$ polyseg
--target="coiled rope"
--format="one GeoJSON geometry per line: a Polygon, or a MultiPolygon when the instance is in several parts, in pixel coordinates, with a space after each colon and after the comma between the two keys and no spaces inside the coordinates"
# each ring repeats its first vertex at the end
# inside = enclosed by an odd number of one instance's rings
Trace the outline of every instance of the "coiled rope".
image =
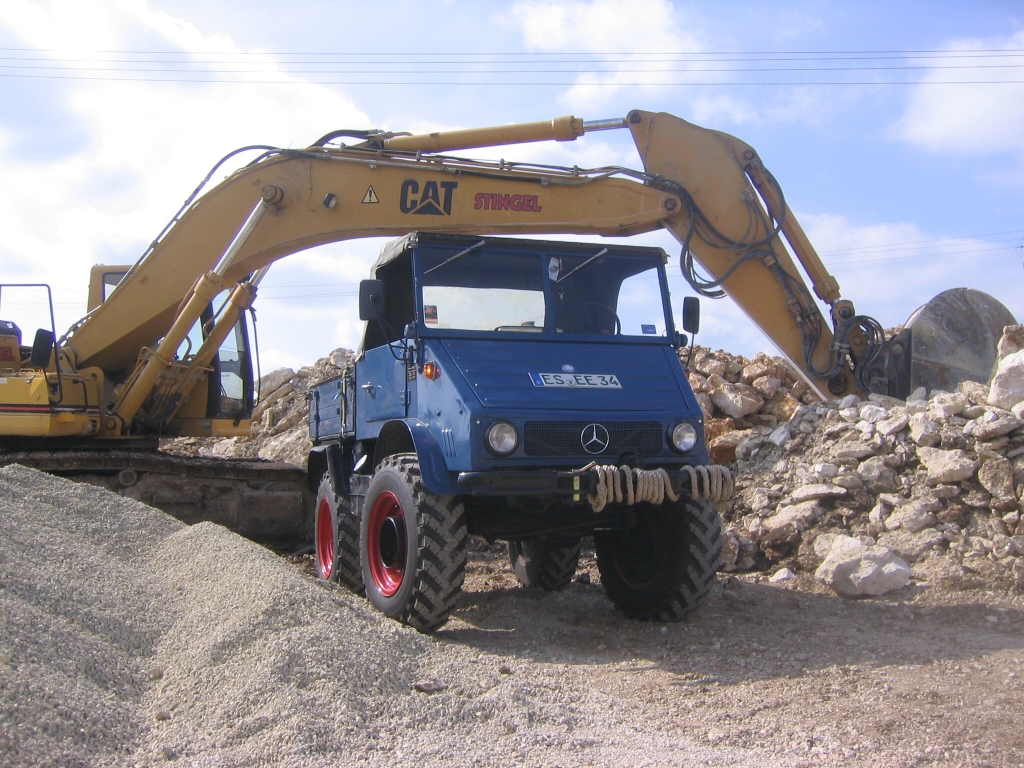
{"type": "MultiPolygon", "coordinates": [[[[666,496],[673,502],[681,497],[673,491],[670,478],[664,469],[645,470],[624,466],[599,465],[592,468],[598,477],[597,487],[594,494],[589,494],[588,499],[595,513],[601,512],[608,503],[625,503],[629,505],[644,502],[662,504],[666,496]]],[[[726,467],[713,465],[696,467],[684,466],[690,477],[690,497],[696,500],[704,500],[716,503],[727,500],[733,495],[734,485],[731,473],[726,467]]]]}

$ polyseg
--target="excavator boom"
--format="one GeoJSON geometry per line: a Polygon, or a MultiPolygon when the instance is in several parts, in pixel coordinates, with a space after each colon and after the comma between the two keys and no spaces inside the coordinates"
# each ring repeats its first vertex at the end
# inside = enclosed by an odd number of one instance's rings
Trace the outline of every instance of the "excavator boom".
{"type": "Polygon", "coordinates": [[[570,116],[542,122],[413,136],[362,131],[367,140],[353,146],[329,146],[329,142],[353,132],[337,131],[305,150],[270,150],[191,203],[106,299],[63,338],[60,353],[73,370],[99,370],[105,379],[99,437],[131,435],[136,417],[149,401],[148,426],[169,421],[186,402],[211,353],[208,344],[190,366],[174,362],[176,350],[211,299],[223,290],[234,290],[230,316],[236,318],[255,293],[254,277],[276,260],[315,245],[361,237],[402,235],[417,229],[452,234],[576,234],[624,236],[666,228],[680,241],[682,271],[695,290],[706,296],[730,295],[822,397],[869,392],[906,396],[911,377],[891,372],[882,327],[845,300],[786,203],[781,188],[750,146],[727,134],[699,127],[673,115],[632,110],[624,119],[586,122],[570,116]],[[615,166],[588,170],[517,163],[480,161],[437,153],[545,140],[570,141],[593,130],[629,129],[643,163],[643,172],[615,166]],[[789,252],[793,252],[830,315],[823,315],[789,252]]]}

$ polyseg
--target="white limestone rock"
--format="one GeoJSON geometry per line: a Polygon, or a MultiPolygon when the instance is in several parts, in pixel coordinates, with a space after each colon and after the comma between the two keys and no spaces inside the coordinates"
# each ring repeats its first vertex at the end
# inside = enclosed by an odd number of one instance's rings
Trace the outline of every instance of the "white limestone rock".
{"type": "Polygon", "coordinates": [[[1007,434],[1019,428],[1024,425],[1024,421],[1015,416],[998,416],[993,420],[984,421],[980,419],[972,423],[973,427],[971,434],[979,441],[989,441],[1007,434]]]}
{"type": "Polygon", "coordinates": [[[768,440],[776,446],[781,446],[792,438],[792,432],[789,423],[784,423],[777,426],[769,435],[768,440]]]}
{"type": "Polygon", "coordinates": [[[261,401],[265,399],[281,387],[290,382],[295,376],[295,371],[290,368],[282,368],[271,372],[262,377],[259,381],[259,389],[261,401]]]}
{"type": "Polygon", "coordinates": [[[754,390],[766,399],[771,399],[778,391],[782,383],[778,378],[771,376],[763,376],[754,380],[751,384],[754,390]]]}
{"type": "Polygon", "coordinates": [[[969,458],[965,452],[959,449],[947,450],[929,447],[918,447],[917,452],[918,457],[926,468],[928,481],[933,484],[957,482],[971,478],[978,467],[980,463],[969,458]]]}
{"type": "Polygon", "coordinates": [[[997,348],[998,356],[1001,359],[1019,351],[1024,350],[1024,324],[1020,325],[1013,325],[1005,327],[997,348]]]}
{"type": "Polygon", "coordinates": [[[713,375],[724,376],[727,370],[727,364],[709,356],[704,358],[695,365],[696,369],[701,373],[709,377],[713,375]]]}
{"type": "Polygon", "coordinates": [[[780,508],[775,514],[765,518],[762,523],[766,530],[775,530],[791,524],[797,532],[802,532],[812,525],[821,515],[822,510],[816,501],[812,500],[780,508]]]}
{"type": "Polygon", "coordinates": [[[720,410],[728,416],[738,419],[756,412],[764,405],[764,399],[749,385],[725,383],[711,394],[712,401],[720,410]]]}
{"type": "Polygon", "coordinates": [[[769,578],[769,582],[774,583],[779,583],[795,579],[796,575],[790,568],[782,568],[769,578]]]}
{"type": "Polygon", "coordinates": [[[835,450],[833,455],[839,459],[846,459],[850,458],[861,459],[875,455],[878,450],[873,446],[863,442],[852,442],[854,443],[845,444],[835,450]]]}
{"type": "Polygon", "coordinates": [[[1000,456],[995,456],[984,461],[978,472],[978,481],[992,495],[994,500],[1005,502],[1014,502],[1013,467],[1009,460],[1000,456]]]}
{"type": "Polygon", "coordinates": [[[959,393],[940,393],[930,400],[927,413],[931,418],[945,421],[951,417],[959,414],[971,404],[966,394],[959,393]]]}
{"type": "Polygon", "coordinates": [[[790,496],[791,500],[796,503],[825,498],[832,498],[845,496],[848,494],[848,490],[832,483],[813,483],[796,488],[790,496]]]}
{"type": "Polygon", "coordinates": [[[1008,411],[1024,400],[1024,350],[1020,350],[1001,359],[991,383],[987,403],[1008,411]]]}
{"type": "Polygon", "coordinates": [[[868,403],[862,406],[859,411],[859,417],[861,421],[871,424],[876,424],[887,417],[888,413],[886,409],[878,405],[868,403]]]}
{"type": "Polygon", "coordinates": [[[875,426],[876,432],[884,436],[889,436],[897,433],[906,428],[909,423],[910,417],[902,408],[899,412],[895,412],[886,419],[878,422],[875,426]]]}
{"type": "Polygon", "coordinates": [[[840,536],[833,542],[825,559],[815,572],[816,578],[844,597],[877,596],[905,587],[911,577],[911,570],[907,563],[885,546],[869,546],[852,537],[840,536]]]}
{"type": "Polygon", "coordinates": [[[868,518],[870,523],[876,526],[880,527],[884,526],[885,521],[892,512],[892,508],[883,502],[879,501],[875,505],[870,512],[868,518]]]}
{"type": "Polygon", "coordinates": [[[919,446],[931,447],[939,444],[941,440],[941,436],[939,430],[939,425],[934,421],[928,418],[925,413],[915,413],[909,418],[910,436],[912,441],[919,446]]]}
{"type": "Polygon", "coordinates": [[[935,526],[938,522],[934,513],[942,509],[942,503],[933,497],[926,496],[902,506],[885,520],[885,527],[889,530],[903,529],[913,533],[935,526]]]}

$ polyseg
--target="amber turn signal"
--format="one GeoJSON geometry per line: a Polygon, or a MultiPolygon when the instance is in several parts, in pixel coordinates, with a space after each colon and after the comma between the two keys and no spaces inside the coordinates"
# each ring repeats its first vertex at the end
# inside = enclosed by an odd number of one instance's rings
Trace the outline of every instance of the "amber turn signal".
{"type": "Polygon", "coordinates": [[[433,380],[437,379],[441,374],[440,368],[432,361],[426,361],[423,366],[423,373],[428,379],[433,380]]]}

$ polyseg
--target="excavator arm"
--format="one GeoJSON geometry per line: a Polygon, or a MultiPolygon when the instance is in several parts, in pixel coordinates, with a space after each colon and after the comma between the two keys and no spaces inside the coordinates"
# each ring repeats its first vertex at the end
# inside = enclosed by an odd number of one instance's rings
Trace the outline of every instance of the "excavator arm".
{"type": "MultiPolygon", "coordinates": [[[[273,150],[236,172],[191,204],[102,304],[70,330],[62,344],[77,368],[97,367],[121,382],[108,404],[101,435],[125,434],[145,401],[165,383],[175,350],[208,302],[222,290],[234,290],[231,311],[246,307],[265,268],[279,258],[327,242],[374,236],[399,236],[415,230],[470,234],[575,234],[625,236],[666,228],[681,242],[683,274],[702,295],[729,294],[823,397],[886,389],[882,329],[873,319],[857,315],[823,265],[784,200],[783,193],[752,148],[728,134],[706,129],[669,114],[631,111],[625,119],[587,123],[569,116],[546,122],[415,136],[378,133],[354,146],[329,147],[324,140],[305,150],[273,150]],[[475,161],[440,153],[545,140],[574,140],[588,131],[628,128],[644,163],[644,171],[610,167],[587,170],[516,163],[475,161]],[[831,316],[826,322],[782,240],[799,260],[817,296],[828,305],[831,316]],[[709,277],[697,275],[698,264],[709,277]]],[[[185,399],[209,350],[201,350],[190,369],[175,373],[177,400],[185,399]]]]}

